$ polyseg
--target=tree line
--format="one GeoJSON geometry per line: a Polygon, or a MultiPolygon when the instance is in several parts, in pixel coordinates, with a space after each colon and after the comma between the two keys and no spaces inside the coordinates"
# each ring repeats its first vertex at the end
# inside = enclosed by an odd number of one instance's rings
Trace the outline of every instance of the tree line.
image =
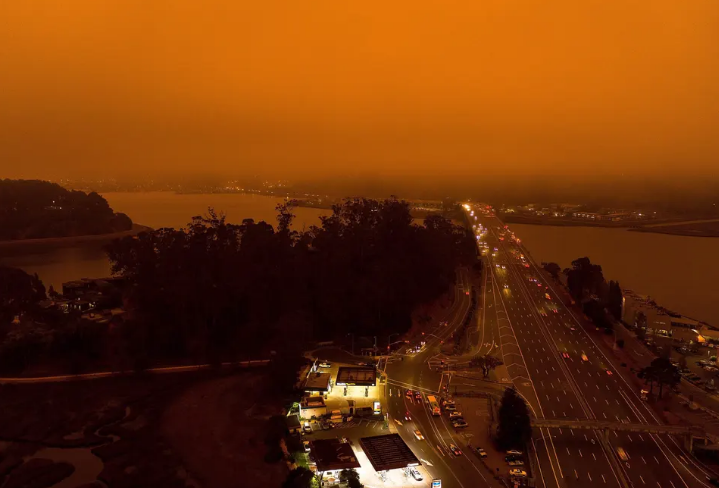
{"type": "Polygon", "coordinates": [[[0,240],[14,240],[104,234],[132,229],[132,221],[127,215],[114,212],[103,197],[94,192],[87,194],[81,191],[70,191],[57,184],[38,180],[20,180],[0,179],[0,240]]]}
{"type": "MultiPolygon", "coordinates": [[[[110,334],[99,338],[79,324],[47,326],[28,320],[27,327],[35,331],[63,327],[73,332],[72,350],[102,355],[109,346],[117,360],[114,369],[141,369],[158,364],[209,362],[253,358],[277,358],[270,370],[282,384],[292,385],[301,347],[309,341],[343,338],[349,333],[365,336],[407,332],[411,324],[411,314],[418,305],[434,300],[446,292],[454,281],[456,267],[473,265],[478,257],[471,232],[436,214],[426,218],[423,225],[413,224],[408,203],[394,198],[379,201],[356,197],[334,206],[330,215],[321,218],[321,224],[301,233],[292,229],[292,204],[278,206],[277,226],[248,219],[239,224],[228,223],[223,215],[210,209],[207,216],[193,218],[185,229],[165,228],[115,240],[106,248],[113,272],[126,278],[124,300],[130,318],[110,334]]],[[[13,341],[0,334],[0,348],[25,364],[42,355],[36,351],[47,351],[47,338],[35,340],[36,334],[18,334],[23,327],[13,326],[13,341]]],[[[31,302],[46,293],[38,291],[37,277],[21,278],[30,284],[23,296],[3,305],[5,332],[13,316],[22,315],[23,320],[40,316],[31,302]]]]}

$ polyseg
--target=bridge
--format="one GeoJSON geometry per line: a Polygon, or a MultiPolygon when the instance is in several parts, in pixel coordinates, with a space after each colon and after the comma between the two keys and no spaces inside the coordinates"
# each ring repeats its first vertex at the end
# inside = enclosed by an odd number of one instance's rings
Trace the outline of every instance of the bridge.
{"type": "Polygon", "coordinates": [[[686,426],[650,424],[627,423],[610,421],[590,420],[542,419],[531,419],[531,426],[538,428],[560,428],[579,429],[601,431],[606,441],[610,432],[615,431],[673,435],[684,437],[686,451],[693,452],[693,439],[703,439],[706,443],[710,440],[715,443],[719,442],[719,438],[709,434],[702,427],[694,425],[686,426]]]}

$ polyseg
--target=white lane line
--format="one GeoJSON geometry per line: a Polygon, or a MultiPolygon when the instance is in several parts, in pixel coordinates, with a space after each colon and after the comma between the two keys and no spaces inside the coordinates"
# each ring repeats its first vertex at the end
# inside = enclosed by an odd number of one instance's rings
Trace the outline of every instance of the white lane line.
{"type": "Polygon", "coordinates": [[[588,477],[590,481],[593,481],[591,477],[591,475],[588,471],[588,477]]]}
{"type": "Polygon", "coordinates": [[[593,452],[592,455],[595,461],[596,461],[596,456],[593,452]]]}
{"type": "Polygon", "coordinates": [[[642,476],[640,475],[639,477],[643,484],[646,484],[646,482],[644,481],[642,476]]]}
{"type": "Polygon", "coordinates": [[[657,464],[659,464],[659,462],[656,456],[653,456],[657,464]]]}
{"type": "Polygon", "coordinates": [[[606,483],[606,478],[605,480],[603,473],[601,476],[603,480],[604,483],[606,483]]]}
{"type": "Polygon", "coordinates": [[[570,431],[572,435],[573,437],[574,435],[573,429],[570,429],[570,431]]]}
{"type": "Polygon", "coordinates": [[[627,438],[631,441],[629,442],[633,442],[633,441],[630,435],[628,434],[627,433],[627,438]]]}
{"type": "Polygon", "coordinates": [[[581,449],[578,449],[578,450],[580,457],[584,457],[583,456],[581,452],[581,449]]]}
{"type": "Polygon", "coordinates": [[[569,451],[568,447],[566,448],[568,455],[570,455],[570,451],[569,451]]]}
{"type": "Polygon", "coordinates": [[[647,463],[644,457],[642,456],[640,456],[642,460],[646,465],[647,463]]]}

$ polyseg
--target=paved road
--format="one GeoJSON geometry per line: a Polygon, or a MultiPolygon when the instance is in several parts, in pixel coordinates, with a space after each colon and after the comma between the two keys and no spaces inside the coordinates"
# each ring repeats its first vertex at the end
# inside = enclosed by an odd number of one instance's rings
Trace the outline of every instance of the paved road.
{"type": "MultiPolygon", "coordinates": [[[[617,365],[606,357],[567,308],[557,298],[555,291],[531,259],[527,250],[512,240],[501,221],[477,211],[477,222],[489,229],[486,239],[492,252],[497,247],[496,256],[490,257],[492,276],[492,298],[501,341],[501,352],[514,384],[528,401],[536,416],[547,418],[588,419],[605,419],[635,423],[660,423],[655,415],[639,398],[637,393],[619,373],[617,365]]],[[[636,487],[689,488],[705,486],[706,476],[693,458],[680,448],[681,442],[670,437],[644,434],[611,433],[610,438],[611,450],[602,449],[599,435],[562,429],[547,429],[534,438],[539,459],[540,473],[535,473],[545,487],[619,486],[622,474],[636,487]],[[619,446],[630,456],[628,462],[616,463],[609,462],[619,446]]]]}
{"type": "Polygon", "coordinates": [[[395,357],[391,358],[386,365],[385,371],[388,377],[387,393],[390,418],[390,422],[395,423],[398,432],[419,458],[432,477],[442,479],[442,487],[459,488],[469,488],[498,485],[478,458],[470,452],[465,452],[460,456],[456,456],[449,451],[449,444],[455,444],[465,450],[466,440],[452,428],[445,416],[432,416],[426,401],[426,394],[434,394],[441,391],[448,377],[429,367],[430,360],[437,358],[440,341],[449,336],[462,323],[470,306],[470,296],[464,293],[471,289],[468,272],[462,269],[458,273],[458,284],[453,305],[448,311],[446,317],[438,318],[438,322],[447,321],[447,326],[437,326],[433,335],[428,338],[426,347],[420,353],[405,356],[401,362],[395,357]],[[422,392],[422,400],[411,399],[406,396],[406,389],[422,392]],[[413,433],[418,429],[425,439],[419,441],[413,433]],[[409,422],[405,417],[409,413],[409,422]]]}

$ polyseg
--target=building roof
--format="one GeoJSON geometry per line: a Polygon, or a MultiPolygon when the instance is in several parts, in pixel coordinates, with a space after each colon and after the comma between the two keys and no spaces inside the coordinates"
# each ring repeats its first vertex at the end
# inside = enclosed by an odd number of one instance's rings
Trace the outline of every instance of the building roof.
{"type": "Polygon", "coordinates": [[[376,385],[376,369],[373,367],[340,367],[338,371],[335,383],[336,385],[363,386],[372,386],[376,385]]]}
{"type": "Polygon", "coordinates": [[[376,471],[384,471],[392,469],[399,469],[407,467],[421,465],[418,459],[397,433],[378,436],[361,438],[359,443],[376,471]]]}
{"type": "Polygon", "coordinates": [[[329,373],[321,373],[311,373],[304,381],[302,388],[305,391],[321,391],[319,392],[328,391],[329,383],[331,376],[329,373]]]}
{"type": "Polygon", "coordinates": [[[311,458],[316,462],[318,472],[332,471],[346,469],[359,468],[360,464],[350,444],[341,442],[339,439],[319,439],[310,441],[311,458]]]}

